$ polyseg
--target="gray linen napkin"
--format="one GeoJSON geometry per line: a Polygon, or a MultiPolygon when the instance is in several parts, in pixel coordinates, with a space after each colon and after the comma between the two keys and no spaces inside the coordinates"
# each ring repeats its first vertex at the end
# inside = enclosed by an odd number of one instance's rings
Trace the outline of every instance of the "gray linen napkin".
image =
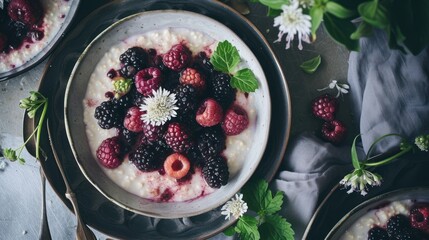
{"type": "MultiPolygon", "coordinates": [[[[387,40],[385,35],[378,33],[370,38],[361,40],[361,52],[351,52],[349,60],[348,81],[351,88],[352,105],[349,109],[354,109],[362,136],[363,151],[367,151],[372,142],[378,137],[388,133],[398,133],[413,139],[417,134],[429,133],[429,47],[417,56],[390,50],[387,45],[387,40]]],[[[311,134],[305,133],[292,140],[288,148],[281,171],[272,184],[273,189],[284,191],[286,202],[281,213],[291,222],[296,233],[296,239],[300,239],[316,207],[316,203],[319,197],[351,170],[349,147],[338,148],[328,143],[323,142],[311,134]]],[[[381,143],[375,151],[387,151],[393,146],[398,144],[398,140],[393,138],[381,143]]]]}

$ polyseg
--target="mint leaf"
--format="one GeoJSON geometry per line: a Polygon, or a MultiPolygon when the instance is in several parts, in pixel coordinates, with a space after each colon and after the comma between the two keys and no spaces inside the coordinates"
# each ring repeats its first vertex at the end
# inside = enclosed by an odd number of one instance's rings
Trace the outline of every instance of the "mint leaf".
{"type": "Polygon", "coordinates": [[[359,49],[359,41],[350,39],[350,35],[357,30],[355,26],[351,21],[343,19],[338,18],[330,13],[326,13],[325,15],[324,13],[324,25],[327,31],[332,38],[339,43],[342,44],[347,47],[348,50],[354,51],[358,51],[359,49]]]}
{"type": "Polygon", "coordinates": [[[259,0],[260,3],[267,6],[272,9],[281,9],[282,5],[286,5],[289,4],[289,0],[259,0]]]}
{"type": "Polygon", "coordinates": [[[234,226],[231,226],[229,227],[222,232],[227,236],[232,236],[236,233],[235,228],[234,226]]]}
{"type": "Polygon", "coordinates": [[[231,73],[239,62],[240,62],[240,57],[238,51],[235,46],[234,46],[229,42],[226,40],[222,42],[219,42],[216,48],[211,57],[210,61],[213,65],[215,69],[215,70],[227,73],[231,73]]]}
{"type": "Polygon", "coordinates": [[[321,63],[321,56],[319,55],[315,57],[302,63],[300,66],[301,69],[305,72],[309,74],[311,74],[315,72],[321,63]]]}
{"type": "Polygon", "coordinates": [[[320,25],[322,21],[323,17],[323,12],[324,12],[323,8],[317,6],[313,6],[310,11],[311,21],[311,31],[313,38],[313,42],[316,38],[316,32],[320,25]]]}
{"type": "Polygon", "coordinates": [[[265,180],[261,180],[256,183],[252,181],[247,184],[242,190],[243,195],[243,199],[247,202],[249,209],[254,211],[261,215],[272,214],[280,210],[283,203],[283,196],[282,192],[277,192],[273,198],[271,190],[268,189],[268,184],[265,180]]]}
{"type": "Polygon", "coordinates": [[[333,1],[330,1],[326,3],[326,11],[336,16],[336,17],[344,19],[349,18],[355,15],[356,14],[355,11],[350,10],[333,1]]]}
{"type": "Polygon", "coordinates": [[[254,74],[250,69],[246,68],[242,69],[235,73],[235,75],[231,78],[231,82],[230,83],[232,87],[237,89],[243,92],[254,92],[258,87],[258,82],[255,75],[254,74]]]}
{"type": "Polygon", "coordinates": [[[291,229],[291,224],[286,221],[286,219],[276,214],[277,215],[270,215],[265,217],[265,221],[260,227],[260,231],[261,239],[280,240],[293,240],[294,238],[294,232],[292,228],[291,229]]]}
{"type": "Polygon", "coordinates": [[[360,23],[356,31],[351,34],[350,38],[356,40],[362,37],[364,37],[369,36],[372,32],[372,27],[367,23],[363,21],[363,22],[360,23]]]}
{"type": "Polygon", "coordinates": [[[254,217],[246,215],[243,215],[238,221],[235,230],[240,235],[240,239],[251,240],[258,240],[260,239],[260,235],[258,231],[258,220],[254,217]]]}
{"type": "Polygon", "coordinates": [[[374,1],[365,2],[361,3],[358,7],[358,11],[363,20],[373,26],[381,29],[385,29],[389,24],[388,13],[387,9],[381,4],[380,4],[378,0],[372,0],[374,1]]]}

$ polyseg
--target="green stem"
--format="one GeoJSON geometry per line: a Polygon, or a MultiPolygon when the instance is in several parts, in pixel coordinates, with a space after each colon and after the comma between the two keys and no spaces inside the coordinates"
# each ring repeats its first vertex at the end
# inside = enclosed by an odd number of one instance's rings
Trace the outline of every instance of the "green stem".
{"type": "Polygon", "coordinates": [[[367,156],[364,162],[364,163],[371,159],[372,158],[371,155],[377,144],[378,143],[388,137],[395,136],[400,137],[403,141],[404,139],[401,135],[397,134],[393,134],[395,133],[391,134],[387,134],[380,137],[373,142],[368,151],[367,156]]]}
{"type": "Polygon", "coordinates": [[[36,159],[40,160],[40,149],[39,145],[41,136],[42,128],[43,123],[45,118],[48,106],[48,101],[45,99],[44,107],[38,123],[37,129],[36,146],[36,159]]]}
{"type": "Polygon", "coordinates": [[[396,154],[386,159],[382,160],[378,162],[364,163],[361,164],[368,167],[373,167],[382,165],[387,163],[397,158],[398,158],[403,155],[412,150],[412,147],[410,146],[408,147],[396,154]]]}
{"type": "Polygon", "coordinates": [[[17,149],[15,150],[19,150],[18,155],[17,154],[18,158],[19,158],[22,152],[24,147],[34,135],[39,128],[39,127],[38,125],[22,145],[17,149]]]}

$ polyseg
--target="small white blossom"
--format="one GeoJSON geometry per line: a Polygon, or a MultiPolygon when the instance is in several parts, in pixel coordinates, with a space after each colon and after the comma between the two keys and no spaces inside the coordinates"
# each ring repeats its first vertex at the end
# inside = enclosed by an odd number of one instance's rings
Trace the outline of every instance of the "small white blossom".
{"type": "Polygon", "coordinates": [[[336,80],[332,80],[330,84],[326,87],[321,89],[317,89],[318,91],[322,91],[328,89],[332,89],[336,88],[337,92],[336,98],[343,94],[347,94],[348,93],[350,88],[348,84],[342,83],[338,83],[338,81],[336,80]]]}
{"type": "Polygon", "coordinates": [[[176,117],[178,108],[175,104],[176,104],[177,100],[175,94],[169,92],[169,91],[162,88],[157,89],[159,90],[153,90],[153,96],[145,98],[143,103],[140,107],[140,110],[147,113],[141,115],[141,119],[147,124],[151,124],[156,126],[160,126],[164,124],[169,120],[174,117],[176,117]]]}
{"type": "Polygon", "coordinates": [[[233,197],[232,199],[225,203],[225,204],[221,209],[221,213],[222,215],[226,215],[225,219],[230,219],[231,215],[237,219],[247,212],[248,208],[247,203],[242,200],[243,196],[243,194],[239,193],[235,194],[235,198],[233,197]]]}
{"type": "Polygon", "coordinates": [[[286,49],[290,48],[290,42],[294,40],[295,35],[297,35],[299,44],[298,47],[302,51],[302,41],[310,43],[311,25],[311,17],[308,15],[302,13],[302,8],[299,8],[299,2],[295,0],[289,5],[282,5],[282,13],[278,16],[274,18],[274,27],[279,27],[279,31],[278,38],[275,42],[280,42],[284,34],[286,34],[286,49]]]}
{"type": "Polygon", "coordinates": [[[300,6],[302,6],[304,8],[309,8],[313,6],[314,4],[314,0],[298,0],[300,6]]]}
{"type": "Polygon", "coordinates": [[[350,187],[350,189],[346,192],[349,194],[355,191],[360,192],[363,197],[367,194],[368,186],[380,186],[381,184],[382,177],[380,175],[376,174],[364,169],[355,169],[353,172],[345,176],[340,182],[340,184],[344,186],[346,188],[350,187]]]}

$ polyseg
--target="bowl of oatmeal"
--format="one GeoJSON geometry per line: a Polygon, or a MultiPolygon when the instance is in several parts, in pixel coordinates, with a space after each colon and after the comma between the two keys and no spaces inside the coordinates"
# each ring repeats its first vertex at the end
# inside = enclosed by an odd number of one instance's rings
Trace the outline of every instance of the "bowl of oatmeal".
{"type": "Polygon", "coordinates": [[[256,169],[263,155],[267,141],[271,114],[271,104],[267,83],[261,66],[252,52],[241,39],[221,23],[202,15],[185,11],[161,10],[141,13],[127,17],[115,23],[99,35],[87,48],[77,62],[71,76],[66,90],[65,105],[66,132],[76,160],[85,177],[108,199],[126,209],[148,216],[162,218],[175,218],[193,216],[215,209],[231,198],[247,181],[256,169]],[[240,56],[234,73],[230,74],[214,68],[211,59],[219,45],[236,48],[240,56]],[[231,80],[237,70],[251,69],[259,86],[254,92],[246,93],[232,87],[231,80]]]}
{"type": "Polygon", "coordinates": [[[80,0],[11,0],[9,1],[3,1],[4,8],[0,10],[0,81],[14,76],[30,68],[45,58],[61,38],[69,26],[77,10],[80,0]]]}
{"type": "Polygon", "coordinates": [[[429,188],[408,188],[397,190],[380,195],[370,199],[362,203],[353,209],[337,223],[334,227],[328,234],[325,239],[356,240],[379,239],[429,239],[429,188]]]}

